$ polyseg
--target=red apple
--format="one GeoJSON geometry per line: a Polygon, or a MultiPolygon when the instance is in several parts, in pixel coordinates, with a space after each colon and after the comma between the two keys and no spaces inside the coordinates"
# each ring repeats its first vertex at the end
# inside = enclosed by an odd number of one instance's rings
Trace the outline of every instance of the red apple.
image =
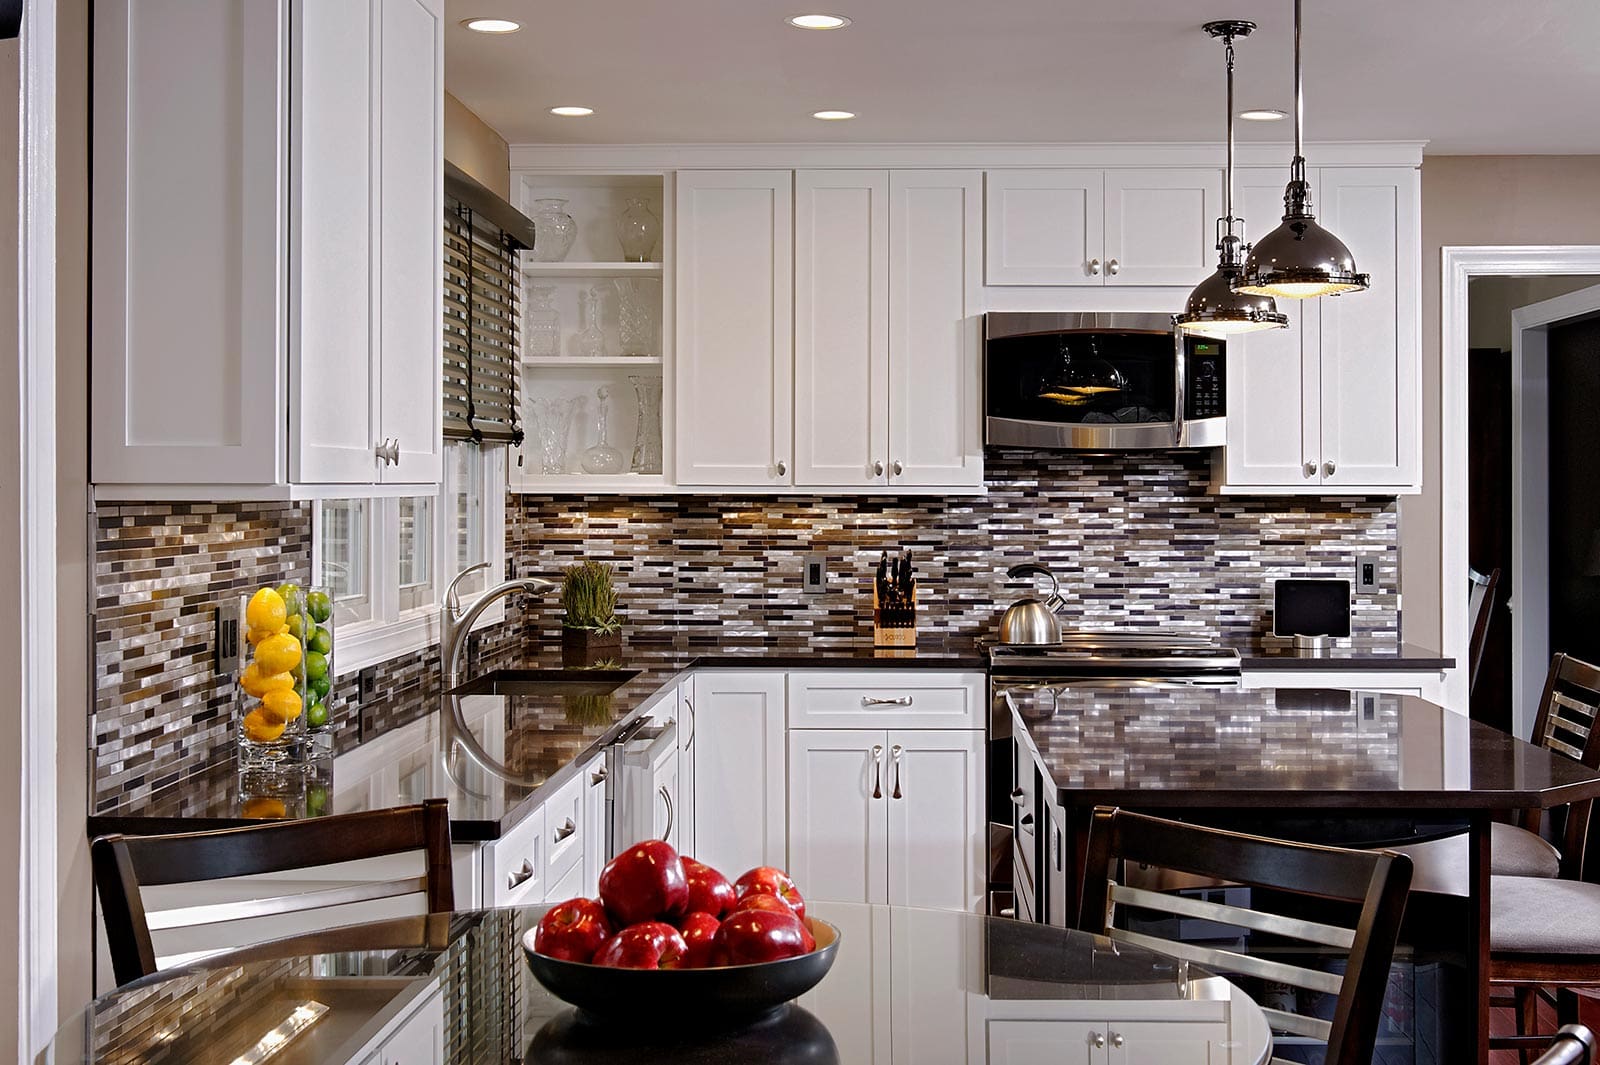
{"type": "Polygon", "coordinates": [[[686,947],[680,968],[707,968],[713,964],[714,940],[721,923],[718,918],[707,912],[691,912],[681,921],[679,929],[686,947]]]}
{"type": "Polygon", "coordinates": [[[682,862],[689,889],[688,901],[685,908],[688,913],[705,913],[719,919],[735,907],[737,897],[733,887],[726,877],[714,868],[690,858],[683,858],[682,862]]]}
{"type": "Polygon", "coordinates": [[[735,912],[754,909],[783,914],[793,915],[794,912],[789,905],[776,895],[757,893],[751,893],[738,900],[735,908],[735,912]]]}
{"type": "Polygon", "coordinates": [[[587,898],[573,898],[557,904],[548,911],[536,927],[533,950],[545,956],[582,963],[589,963],[597,951],[612,935],[612,927],[600,902],[587,898]]]}
{"type": "Polygon", "coordinates": [[[599,879],[599,896],[614,925],[620,927],[683,914],[689,891],[682,863],[675,849],[661,840],[647,840],[629,847],[606,865],[599,879]]]}
{"type": "Polygon", "coordinates": [[[738,965],[768,962],[806,954],[804,929],[799,919],[792,914],[782,914],[760,909],[736,910],[721,923],[714,941],[714,951],[726,958],[725,964],[738,965]]]}
{"type": "Polygon", "coordinates": [[[639,923],[625,928],[610,938],[593,957],[593,964],[610,967],[637,969],[668,969],[681,967],[688,949],[684,939],[672,925],[653,921],[639,923]]]}
{"type": "Polygon", "coordinates": [[[805,904],[792,879],[783,871],[774,867],[757,867],[740,876],[735,884],[736,893],[741,900],[754,892],[773,895],[785,901],[799,918],[805,918],[805,904]]]}

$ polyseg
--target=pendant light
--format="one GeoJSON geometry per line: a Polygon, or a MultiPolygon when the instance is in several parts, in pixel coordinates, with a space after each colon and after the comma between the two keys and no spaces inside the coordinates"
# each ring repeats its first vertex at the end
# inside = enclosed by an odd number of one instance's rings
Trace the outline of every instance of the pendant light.
{"type": "Polygon", "coordinates": [[[1254,245],[1235,284],[1236,291],[1257,294],[1300,299],[1364,290],[1369,286],[1370,276],[1356,271],[1352,254],[1342,240],[1315,222],[1306,175],[1302,136],[1303,94],[1301,71],[1302,0],[1294,0],[1295,144],[1282,224],[1254,245]]]}
{"type": "Polygon", "coordinates": [[[1220,338],[1237,334],[1286,327],[1289,319],[1278,311],[1271,296],[1235,291],[1234,285],[1242,270],[1241,258],[1246,248],[1242,238],[1243,220],[1234,216],[1234,38],[1248,36],[1255,28],[1255,23],[1238,20],[1208,22],[1202,27],[1209,36],[1222,38],[1225,46],[1227,81],[1226,101],[1227,137],[1223,216],[1217,223],[1219,259],[1218,268],[1190,293],[1183,312],[1173,317],[1174,325],[1182,332],[1220,338]]]}

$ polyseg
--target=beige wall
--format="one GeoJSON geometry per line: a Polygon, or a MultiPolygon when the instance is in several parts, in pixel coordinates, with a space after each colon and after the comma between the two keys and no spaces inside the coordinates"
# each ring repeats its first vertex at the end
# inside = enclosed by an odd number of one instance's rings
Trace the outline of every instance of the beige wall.
{"type": "Polygon", "coordinates": [[[1422,293],[1423,493],[1400,500],[1401,575],[1404,637],[1410,642],[1437,648],[1441,643],[1440,588],[1441,513],[1440,509],[1441,367],[1440,338],[1441,290],[1441,247],[1448,245],[1600,244],[1600,215],[1595,196],[1600,187],[1600,156],[1426,156],[1422,169],[1422,293]]]}
{"type": "Polygon", "coordinates": [[[1512,341],[1512,314],[1516,309],[1559,296],[1600,283],[1600,276],[1584,275],[1560,275],[1554,276],[1510,277],[1492,276],[1473,279],[1469,281],[1468,342],[1470,348],[1490,348],[1510,352],[1512,341]]]}
{"type": "Polygon", "coordinates": [[[444,104],[444,157],[450,162],[506,200],[510,200],[509,154],[506,141],[456,98],[446,92],[444,104]]]}

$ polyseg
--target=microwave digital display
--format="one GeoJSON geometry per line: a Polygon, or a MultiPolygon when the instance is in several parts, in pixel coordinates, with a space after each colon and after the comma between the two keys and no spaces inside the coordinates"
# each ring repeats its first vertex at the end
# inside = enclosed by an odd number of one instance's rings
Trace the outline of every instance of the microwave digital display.
{"type": "Polygon", "coordinates": [[[1135,424],[1168,423],[1176,421],[1176,354],[1172,333],[1097,330],[994,337],[988,341],[986,364],[987,414],[991,417],[1071,424],[1135,424]]]}

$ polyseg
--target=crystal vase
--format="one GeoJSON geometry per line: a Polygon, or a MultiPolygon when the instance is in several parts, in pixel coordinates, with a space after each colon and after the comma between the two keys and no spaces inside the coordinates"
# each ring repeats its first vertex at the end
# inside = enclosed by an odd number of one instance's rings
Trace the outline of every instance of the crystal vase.
{"type": "Polygon", "coordinates": [[[659,354],[656,341],[657,333],[657,307],[659,303],[658,285],[651,280],[618,279],[614,283],[618,296],[618,313],[620,354],[626,356],[651,356],[659,354]]]}
{"type": "Polygon", "coordinates": [[[637,403],[637,416],[635,440],[630,467],[633,473],[650,474],[661,474],[663,467],[661,410],[662,380],[658,376],[630,376],[629,380],[634,387],[637,403]]]}
{"type": "Polygon", "coordinates": [[[525,351],[529,357],[552,357],[560,354],[560,315],[554,304],[556,290],[553,286],[533,285],[528,288],[528,309],[525,315],[525,351]]]}
{"type": "Polygon", "coordinates": [[[617,233],[625,262],[649,262],[661,235],[661,222],[649,208],[642,197],[630,197],[617,220],[617,233]]]}
{"type": "Polygon", "coordinates": [[[529,402],[535,437],[539,445],[541,457],[541,473],[548,476],[566,474],[568,441],[573,417],[577,407],[581,401],[580,397],[535,397],[529,402]]]}
{"type": "Polygon", "coordinates": [[[543,198],[534,200],[534,209],[530,217],[534,224],[534,246],[529,254],[535,262],[559,262],[565,260],[575,241],[577,230],[576,221],[564,210],[567,200],[559,198],[543,198]]]}

